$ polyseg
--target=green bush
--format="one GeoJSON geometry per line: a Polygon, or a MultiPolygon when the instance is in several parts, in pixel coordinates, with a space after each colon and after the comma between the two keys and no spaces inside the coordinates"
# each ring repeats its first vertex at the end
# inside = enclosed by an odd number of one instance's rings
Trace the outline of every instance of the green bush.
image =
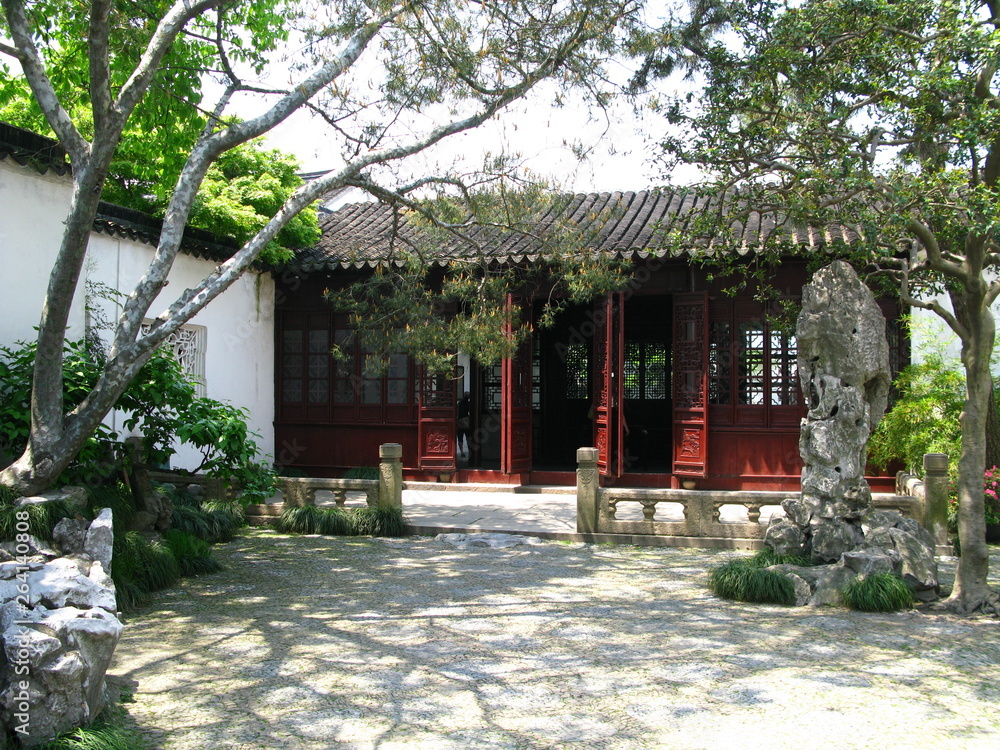
{"type": "Polygon", "coordinates": [[[164,542],[173,554],[176,560],[181,575],[187,577],[213,573],[223,570],[223,566],[211,557],[211,549],[206,541],[190,534],[176,529],[170,529],[163,534],[164,542]]]}
{"type": "Polygon", "coordinates": [[[134,519],[137,510],[134,498],[130,489],[123,482],[119,481],[88,488],[88,509],[91,515],[95,516],[104,508],[112,509],[115,530],[127,529],[134,519]]]}
{"type": "Polygon", "coordinates": [[[892,407],[883,417],[873,433],[868,446],[870,462],[874,465],[884,468],[893,460],[901,460],[910,473],[923,475],[922,458],[925,453],[940,452],[956,458],[961,452],[961,433],[960,418],[965,398],[965,378],[956,365],[950,366],[941,354],[933,353],[924,362],[910,365],[903,369],[894,383],[899,395],[892,407]]]}
{"type": "Polygon", "coordinates": [[[845,604],[852,609],[868,612],[892,612],[911,607],[914,600],[910,588],[900,577],[890,573],[885,573],[864,577],[860,577],[846,584],[841,590],[841,596],[845,604]]]}
{"type": "Polygon", "coordinates": [[[759,566],[750,558],[730,561],[712,570],[709,579],[709,587],[712,592],[721,598],[752,603],[767,603],[783,605],[790,605],[795,603],[795,594],[793,582],[784,575],[759,566]]]}
{"type": "MultiPolygon", "coordinates": [[[[127,712],[120,704],[108,704],[94,722],[88,726],[75,729],[53,740],[38,746],[34,750],[142,750],[148,746],[135,726],[130,724],[127,712]]],[[[127,701],[122,697],[122,703],[127,701]]]]}

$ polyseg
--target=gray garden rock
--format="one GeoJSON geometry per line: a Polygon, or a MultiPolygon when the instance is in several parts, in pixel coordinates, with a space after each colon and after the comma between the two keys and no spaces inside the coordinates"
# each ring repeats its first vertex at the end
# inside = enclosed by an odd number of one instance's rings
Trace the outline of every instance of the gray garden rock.
{"type": "Polygon", "coordinates": [[[78,519],[62,518],[53,529],[53,541],[61,550],[63,555],[69,555],[83,552],[88,525],[84,519],[78,519]]]}
{"type": "Polygon", "coordinates": [[[39,570],[28,573],[27,580],[29,591],[28,599],[32,607],[40,603],[51,608],[60,608],[66,606],[82,607],[86,609],[98,607],[114,613],[116,605],[114,592],[100,585],[81,573],[75,561],[67,558],[60,558],[45,565],[39,570]]]}
{"type": "Polygon", "coordinates": [[[110,508],[104,508],[90,525],[86,533],[84,544],[84,553],[93,560],[100,561],[106,571],[111,571],[113,543],[114,536],[112,512],[110,508]]]}
{"type": "Polygon", "coordinates": [[[438,534],[434,539],[448,543],[459,549],[480,548],[508,548],[521,545],[530,545],[541,544],[543,540],[533,537],[501,533],[485,533],[446,533],[438,534]]]}

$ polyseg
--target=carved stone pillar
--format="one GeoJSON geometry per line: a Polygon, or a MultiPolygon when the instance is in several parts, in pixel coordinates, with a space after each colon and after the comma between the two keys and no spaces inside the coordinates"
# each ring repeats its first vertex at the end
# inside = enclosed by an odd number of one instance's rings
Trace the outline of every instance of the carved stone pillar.
{"type": "Polygon", "coordinates": [[[600,505],[600,494],[598,464],[599,453],[597,448],[589,447],[582,447],[577,450],[577,532],[582,533],[596,533],[598,529],[598,521],[600,505]]]}
{"type": "Polygon", "coordinates": [[[402,445],[395,443],[380,444],[379,453],[380,457],[379,478],[379,504],[386,506],[392,505],[401,506],[403,485],[402,470],[402,445]]]}

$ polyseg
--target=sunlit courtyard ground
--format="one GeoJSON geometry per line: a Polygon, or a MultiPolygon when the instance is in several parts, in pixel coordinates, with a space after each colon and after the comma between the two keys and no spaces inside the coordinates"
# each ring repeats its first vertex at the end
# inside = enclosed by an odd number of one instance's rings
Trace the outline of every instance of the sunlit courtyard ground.
{"type": "MultiPolygon", "coordinates": [[[[227,569],[160,594],[149,610],[130,619],[110,673],[135,685],[129,711],[156,747],[166,750],[302,748],[622,748],[867,748],[1000,749],[1000,622],[912,612],[877,616],[840,609],[738,605],[718,600],[706,590],[707,569],[735,553],[546,542],[528,546],[459,550],[433,538],[357,539],[288,536],[269,531],[248,531],[244,537],[214,550],[227,569]]],[[[997,584],[1000,548],[994,547],[991,574],[997,584]]]]}

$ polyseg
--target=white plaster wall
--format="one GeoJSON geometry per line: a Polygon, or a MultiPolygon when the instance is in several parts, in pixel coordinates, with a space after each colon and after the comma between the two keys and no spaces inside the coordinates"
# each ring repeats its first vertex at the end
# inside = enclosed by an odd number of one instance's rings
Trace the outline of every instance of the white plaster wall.
{"type": "MultiPolygon", "coordinates": [[[[268,457],[273,456],[274,380],[273,324],[274,320],[274,284],[269,274],[248,273],[188,323],[207,328],[205,367],[206,394],[213,399],[228,401],[249,411],[248,426],[259,434],[258,445],[268,457]]],[[[133,288],[147,268],[155,250],[150,245],[95,233],[91,239],[87,268],[88,278],[99,281],[126,293],[133,288]]],[[[168,285],[150,308],[148,317],[155,318],[185,289],[198,285],[215,267],[215,263],[180,253],[170,273],[168,285]]],[[[181,446],[171,460],[172,467],[195,469],[201,461],[201,455],[192,448],[181,446]]],[[[113,414],[110,421],[114,429],[122,431],[121,414],[113,414]]]]}
{"type": "MultiPolygon", "coordinates": [[[[10,346],[18,341],[28,341],[37,338],[34,329],[39,324],[49,276],[59,249],[72,190],[70,179],[50,173],[41,176],[34,168],[22,167],[10,159],[0,160],[0,346],[10,346]]],[[[84,301],[78,293],[74,298],[69,321],[70,338],[81,338],[84,332],[84,301]]]]}
{"type": "MultiPolygon", "coordinates": [[[[71,179],[19,166],[11,160],[0,160],[0,347],[35,338],[34,327],[38,325],[49,274],[55,259],[71,197],[71,179]]],[[[274,284],[269,274],[246,274],[190,322],[207,328],[205,371],[207,396],[248,409],[250,427],[261,436],[257,443],[268,458],[273,457],[274,375],[274,284]]],[[[154,249],[150,245],[94,233],[91,238],[83,279],[73,301],[68,337],[79,340],[85,333],[84,278],[99,281],[128,294],[151,261],[154,249]]],[[[198,284],[216,264],[180,253],[171,272],[167,288],[150,309],[149,317],[157,317],[182,290],[198,284]]],[[[182,447],[172,460],[174,466],[193,469],[201,462],[200,453],[182,447]]],[[[114,428],[122,432],[122,415],[113,413],[105,420],[114,428]]],[[[112,322],[117,317],[113,309],[107,310],[112,322]]]]}

